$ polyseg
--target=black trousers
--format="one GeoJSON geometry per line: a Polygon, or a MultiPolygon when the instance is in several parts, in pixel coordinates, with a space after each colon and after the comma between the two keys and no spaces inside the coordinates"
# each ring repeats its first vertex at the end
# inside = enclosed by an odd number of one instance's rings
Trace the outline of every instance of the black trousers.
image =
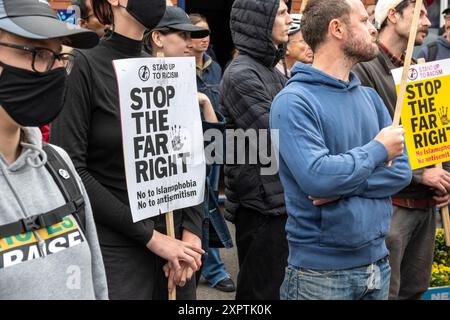
{"type": "Polygon", "coordinates": [[[283,282],[288,255],[288,246],[286,237],[285,226],[288,215],[274,216],[266,216],[254,210],[240,207],[237,211],[235,223],[236,231],[236,242],[238,254],[239,268],[239,272],[237,281],[236,300],[279,300],[280,294],[280,287],[283,282]]]}
{"type": "MultiPolygon", "coordinates": [[[[130,247],[108,246],[102,245],[101,247],[107,279],[109,296],[110,300],[168,300],[168,291],[167,287],[168,281],[164,276],[163,267],[166,261],[153,253],[145,247],[130,247]]],[[[191,280],[183,287],[177,287],[177,300],[196,300],[196,281],[194,275],[191,280]]]]}
{"type": "MultiPolygon", "coordinates": [[[[129,240],[122,235],[102,225],[97,225],[103,259],[106,273],[108,288],[108,293],[111,300],[168,300],[168,281],[163,272],[163,267],[166,261],[152,252],[143,245],[140,246],[129,240]]],[[[196,281],[194,275],[191,280],[183,287],[177,287],[177,299],[182,300],[196,300],[196,281]]],[[[174,223],[176,238],[180,240],[182,229],[182,216],[180,211],[174,211],[174,223]]],[[[152,218],[155,224],[155,229],[162,233],[166,234],[165,225],[165,217],[162,215],[152,218]]]]}

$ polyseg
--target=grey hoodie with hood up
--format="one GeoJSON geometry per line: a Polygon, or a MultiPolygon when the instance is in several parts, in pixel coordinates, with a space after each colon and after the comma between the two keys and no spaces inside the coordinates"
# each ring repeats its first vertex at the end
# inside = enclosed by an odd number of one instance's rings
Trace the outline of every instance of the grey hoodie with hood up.
{"type": "Polygon", "coordinates": [[[450,41],[448,41],[446,37],[442,36],[441,35],[434,43],[435,46],[437,46],[436,50],[436,55],[434,59],[434,60],[430,56],[430,52],[429,45],[432,45],[433,43],[426,45],[423,46],[418,55],[418,58],[424,58],[427,62],[441,60],[450,58],[450,41]]]}
{"type": "MultiPolygon", "coordinates": [[[[72,215],[66,216],[61,223],[33,232],[29,232],[0,239],[0,299],[81,299],[85,300],[96,299],[108,299],[106,277],[89,199],[68,155],[60,148],[54,147],[68,164],[79,185],[85,200],[86,227],[84,233],[72,215]]],[[[65,204],[64,198],[52,177],[45,167],[47,156],[42,149],[41,134],[38,128],[23,128],[22,152],[14,163],[8,164],[0,153],[0,225],[12,223],[24,218],[47,212],[65,204]]]]}

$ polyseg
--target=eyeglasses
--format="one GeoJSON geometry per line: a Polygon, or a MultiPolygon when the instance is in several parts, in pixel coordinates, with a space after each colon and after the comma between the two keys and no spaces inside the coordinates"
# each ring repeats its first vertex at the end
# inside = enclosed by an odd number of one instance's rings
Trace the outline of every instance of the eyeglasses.
{"type": "Polygon", "coordinates": [[[46,48],[36,47],[6,43],[0,42],[0,45],[11,48],[28,52],[28,53],[32,54],[32,63],[31,65],[34,72],[41,73],[50,71],[53,67],[56,60],[61,61],[68,75],[71,71],[73,66],[74,59],[74,55],[67,53],[58,54],[50,49],[46,48]]]}

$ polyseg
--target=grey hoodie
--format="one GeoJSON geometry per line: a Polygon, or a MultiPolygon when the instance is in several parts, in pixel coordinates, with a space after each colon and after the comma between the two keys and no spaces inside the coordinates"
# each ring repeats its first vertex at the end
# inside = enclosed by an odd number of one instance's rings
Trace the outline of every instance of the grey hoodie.
{"type": "MultiPolygon", "coordinates": [[[[447,39],[446,37],[442,36],[435,41],[437,48],[437,52],[435,61],[440,60],[446,59],[450,58],[450,43],[447,39]]],[[[428,45],[424,45],[418,54],[418,58],[424,58],[428,62],[432,61],[431,60],[429,56],[429,50],[428,45]]]]}
{"type": "MultiPolygon", "coordinates": [[[[84,233],[70,214],[61,223],[36,231],[0,239],[0,299],[107,299],[108,295],[104,267],[89,199],[68,155],[60,148],[53,146],[68,164],[79,185],[85,200],[86,229],[84,233]]],[[[45,167],[47,156],[42,149],[41,134],[38,128],[23,128],[24,139],[22,143],[22,153],[15,162],[9,165],[0,153],[0,225],[8,224],[27,217],[47,212],[65,204],[64,198],[52,177],[45,167]]]]}

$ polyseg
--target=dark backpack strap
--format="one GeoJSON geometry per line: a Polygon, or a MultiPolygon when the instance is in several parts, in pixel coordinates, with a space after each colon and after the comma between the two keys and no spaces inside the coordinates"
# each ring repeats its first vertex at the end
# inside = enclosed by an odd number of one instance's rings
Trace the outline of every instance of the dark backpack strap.
{"type": "Polygon", "coordinates": [[[77,210],[73,202],[69,202],[64,205],[43,214],[36,215],[26,218],[20,220],[12,223],[0,226],[0,239],[19,234],[25,233],[30,231],[34,231],[50,226],[54,225],[61,222],[65,216],[67,216],[68,212],[74,215],[76,214],[77,210]]]}
{"type": "Polygon", "coordinates": [[[438,47],[436,42],[432,42],[427,45],[428,49],[428,58],[427,62],[431,61],[435,61],[437,57],[438,47]]]}
{"type": "Polygon", "coordinates": [[[72,214],[77,221],[81,229],[85,232],[85,213],[84,208],[85,202],[75,178],[67,164],[55,149],[48,144],[44,144],[43,149],[46,153],[48,158],[46,166],[64,197],[66,204],[45,213],[36,215],[8,224],[0,226],[0,239],[11,236],[41,229],[61,222],[66,215],[72,214]]]}
{"type": "Polygon", "coordinates": [[[81,228],[85,231],[86,224],[85,217],[85,204],[83,196],[79,188],[75,177],[68,165],[57,151],[50,145],[43,143],[43,149],[47,155],[47,159],[46,168],[52,176],[62,193],[68,205],[71,202],[76,211],[71,211],[69,212],[76,212],[73,214],[81,228]]]}

